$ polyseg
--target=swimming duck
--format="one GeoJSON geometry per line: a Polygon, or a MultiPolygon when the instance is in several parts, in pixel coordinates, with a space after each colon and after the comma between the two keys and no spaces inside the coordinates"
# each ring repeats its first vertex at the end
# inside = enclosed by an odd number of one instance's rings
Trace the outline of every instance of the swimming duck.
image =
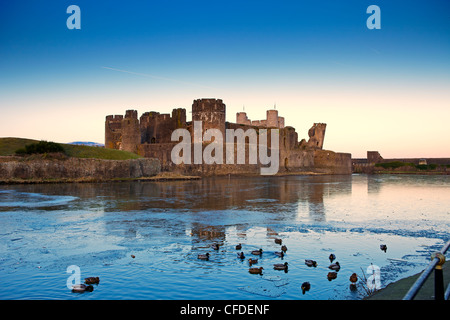
{"type": "Polygon", "coordinates": [[[305,264],[309,267],[317,267],[317,262],[313,260],[305,260],[305,264]]]}
{"type": "Polygon", "coordinates": [[[136,256],[132,254],[131,256],[134,260],[135,257],[136,256]]]}
{"type": "Polygon", "coordinates": [[[249,273],[254,274],[262,274],[263,267],[259,267],[261,268],[249,268],[249,273]]]}
{"type": "Polygon", "coordinates": [[[387,245],[383,244],[381,246],[380,244],[380,249],[386,253],[387,249],[387,245]]]}
{"type": "Polygon", "coordinates": [[[356,291],[357,289],[356,283],[358,280],[357,274],[355,273],[353,273],[350,277],[349,279],[351,283],[349,287],[351,291],[356,291]]]}
{"type": "Polygon", "coordinates": [[[336,259],[336,256],[334,254],[330,254],[329,259],[331,263],[336,259]]]}
{"type": "Polygon", "coordinates": [[[276,256],[277,255],[279,257],[283,258],[284,256],[284,252],[282,251],[280,252],[274,252],[276,256]]]}
{"type": "Polygon", "coordinates": [[[330,281],[337,278],[337,273],[333,271],[334,272],[329,272],[327,275],[328,280],[330,281]]]}
{"type": "Polygon", "coordinates": [[[304,295],[306,291],[309,291],[311,286],[309,282],[305,282],[303,284],[302,282],[301,288],[304,295]]]}
{"type": "Polygon", "coordinates": [[[275,241],[276,244],[280,244],[281,245],[282,243],[282,239],[276,238],[275,241]]]}
{"type": "Polygon", "coordinates": [[[333,270],[338,271],[340,270],[340,266],[339,262],[338,262],[331,264],[328,268],[333,270]]]}
{"type": "Polygon", "coordinates": [[[85,283],[88,284],[99,284],[99,277],[87,277],[89,278],[85,278],[85,283]]]}
{"type": "Polygon", "coordinates": [[[287,249],[286,245],[282,245],[281,250],[285,252],[287,251],[287,249]]]}
{"type": "Polygon", "coordinates": [[[274,264],[274,269],[277,270],[283,270],[287,271],[288,267],[288,263],[286,262],[283,264],[274,264]]]}
{"type": "Polygon", "coordinates": [[[92,292],[94,288],[93,287],[92,285],[78,284],[76,284],[72,286],[72,292],[82,293],[86,291],[91,292],[92,292]]]}
{"type": "Polygon", "coordinates": [[[357,274],[355,273],[354,273],[350,276],[349,280],[353,283],[356,283],[358,280],[357,274]]]}
{"type": "Polygon", "coordinates": [[[252,265],[258,263],[258,259],[249,258],[248,261],[250,265],[252,265]]]}
{"type": "Polygon", "coordinates": [[[260,250],[255,250],[251,252],[253,255],[261,255],[263,251],[262,249],[258,249],[260,250]]]}
{"type": "Polygon", "coordinates": [[[236,245],[236,250],[241,250],[242,249],[242,245],[241,244],[237,244],[239,245],[236,245]]]}
{"type": "Polygon", "coordinates": [[[204,254],[198,254],[198,259],[205,260],[209,260],[209,258],[210,254],[208,253],[204,254]]]}
{"type": "Polygon", "coordinates": [[[215,250],[219,250],[219,244],[215,243],[210,246],[215,250]]]}
{"type": "Polygon", "coordinates": [[[237,257],[241,259],[245,259],[245,256],[243,252],[241,252],[237,254],[237,257]]]}

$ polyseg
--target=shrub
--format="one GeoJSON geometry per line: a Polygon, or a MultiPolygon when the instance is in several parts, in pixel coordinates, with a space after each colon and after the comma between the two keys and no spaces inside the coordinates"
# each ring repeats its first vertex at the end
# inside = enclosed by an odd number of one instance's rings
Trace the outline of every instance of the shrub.
{"type": "Polygon", "coordinates": [[[23,148],[20,148],[14,152],[18,155],[41,154],[46,153],[65,153],[64,149],[61,145],[57,143],[44,141],[40,141],[40,142],[27,145],[23,148]]]}
{"type": "Polygon", "coordinates": [[[405,166],[413,166],[415,165],[411,163],[407,163],[399,161],[392,161],[394,162],[380,163],[375,164],[376,167],[382,167],[385,169],[394,169],[405,166]]]}
{"type": "Polygon", "coordinates": [[[416,169],[417,168],[420,170],[435,170],[437,166],[436,164],[431,164],[427,165],[423,164],[425,165],[416,165],[416,169]]]}

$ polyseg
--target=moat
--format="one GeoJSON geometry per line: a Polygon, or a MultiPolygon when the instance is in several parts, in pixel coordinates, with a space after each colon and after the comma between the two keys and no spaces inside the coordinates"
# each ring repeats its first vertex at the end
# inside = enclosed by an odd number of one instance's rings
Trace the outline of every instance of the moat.
{"type": "Polygon", "coordinates": [[[0,299],[166,299],[223,300],[276,299],[343,300],[364,298],[363,291],[349,291],[349,278],[352,273],[362,274],[372,264],[380,267],[381,286],[419,272],[428,264],[430,254],[439,249],[450,237],[450,176],[388,175],[355,175],[340,175],[267,177],[214,177],[188,181],[48,184],[0,186],[0,280],[5,290],[0,290],[0,299]],[[72,265],[80,266],[81,278],[100,277],[100,282],[92,292],[75,293],[67,288],[67,268],[72,265]],[[250,274],[248,260],[237,259],[237,253],[243,251],[247,258],[253,257],[251,251],[263,248],[263,253],[255,267],[264,267],[263,275],[250,274]],[[341,266],[336,278],[330,282],[327,278],[330,253],[334,253],[341,266]],[[280,238],[288,249],[283,259],[275,255],[281,250],[274,238],[280,238]],[[273,270],[273,264],[289,263],[288,272],[273,270]],[[306,280],[312,287],[304,295],[300,287],[306,280]],[[317,260],[317,267],[305,266],[305,259],[317,260]],[[209,261],[198,260],[198,254],[210,253],[209,261]],[[387,244],[387,252],[380,250],[380,244],[387,244]],[[210,246],[219,243],[219,251],[210,246]],[[242,243],[241,251],[234,247],[242,243]]]}

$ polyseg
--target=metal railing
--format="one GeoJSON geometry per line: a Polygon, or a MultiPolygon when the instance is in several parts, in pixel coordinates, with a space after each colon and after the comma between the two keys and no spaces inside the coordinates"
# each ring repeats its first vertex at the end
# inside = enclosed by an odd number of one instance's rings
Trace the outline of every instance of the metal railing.
{"type": "Polygon", "coordinates": [[[444,285],[443,272],[442,267],[445,262],[445,252],[449,249],[450,245],[450,241],[448,241],[440,251],[432,254],[430,263],[403,298],[403,300],[413,300],[416,295],[425,282],[434,270],[435,272],[435,281],[434,285],[435,293],[435,300],[448,300],[450,293],[450,284],[447,288],[446,292],[444,294],[444,285]]]}

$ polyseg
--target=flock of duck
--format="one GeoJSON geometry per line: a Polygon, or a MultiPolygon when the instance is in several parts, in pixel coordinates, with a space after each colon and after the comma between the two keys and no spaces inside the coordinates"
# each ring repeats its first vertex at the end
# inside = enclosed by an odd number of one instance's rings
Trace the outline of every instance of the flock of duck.
{"type": "MultiPolygon", "coordinates": [[[[87,277],[84,284],[76,284],[72,287],[72,291],[80,293],[87,291],[92,292],[94,288],[93,288],[92,284],[99,284],[100,280],[99,277],[87,277]]],[[[327,267],[331,270],[327,275],[327,279],[330,281],[337,278],[337,273],[341,267],[338,261],[334,262],[336,258],[335,254],[330,254],[329,259],[331,264],[327,267]]],[[[248,272],[251,274],[258,274],[262,275],[263,267],[253,267],[253,265],[258,263],[258,259],[255,257],[248,258],[249,267],[248,272]]],[[[274,243],[281,245],[281,251],[273,252],[277,256],[283,258],[287,250],[286,245],[282,245],[282,239],[276,238],[274,243]]],[[[279,270],[288,271],[288,262],[273,264],[273,270],[279,270]]],[[[353,273],[349,279],[351,283],[349,288],[352,290],[356,289],[356,282],[358,281],[358,277],[356,273],[353,273]]],[[[308,282],[303,282],[301,286],[303,294],[311,289],[311,284],[308,282]]],[[[310,267],[317,267],[317,261],[310,259],[306,259],[304,264],[310,267]]],[[[209,260],[210,255],[208,252],[203,254],[198,254],[197,258],[201,260],[209,260]]],[[[264,250],[260,249],[251,251],[252,256],[261,256],[264,250]]],[[[244,252],[242,251],[237,253],[237,257],[242,260],[246,259],[244,252]]],[[[216,243],[212,245],[213,249],[218,251],[221,246],[216,243]]],[[[380,245],[380,249],[385,252],[387,251],[387,245],[383,244],[380,245]]],[[[238,244],[235,248],[239,251],[242,250],[242,244],[238,244]]],[[[130,255],[134,260],[135,256],[130,255]]]]}
{"type": "MultiPolygon", "coordinates": [[[[327,268],[333,271],[329,271],[326,278],[330,281],[337,278],[337,273],[341,267],[339,261],[333,262],[337,259],[334,253],[329,255],[330,264],[327,268]]],[[[253,265],[258,263],[258,259],[255,257],[248,258],[249,267],[248,272],[251,274],[258,274],[262,275],[264,268],[262,267],[253,267],[253,265]]],[[[281,251],[275,252],[273,253],[277,256],[283,258],[287,250],[286,245],[282,245],[282,239],[275,239],[275,243],[281,245],[281,251]]],[[[350,281],[350,289],[355,291],[358,278],[357,273],[352,273],[349,279],[350,281]]],[[[273,264],[273,269],[288,271],[288,261],[283,263],[273,264]]],[[[303,282],[301,286],[303,294],[311,289],[311,284],[308,282],[303,282]]],[[[317,267],[317,261],[310,259],[306,259],[305,264],[309,267],[317,267]]],[[[204,254],[198,254],[198,259],[203,260],[209,260],[210,254],[206,253],[204,254]]],[[[262,249],[250,251],[253,256],[260,256],[264,253],[262,249]]],[[[244,252],[242,251],[237,253],[237,257],[242,260],[246,259],[244,252]]],[[[220,245],[216,243],[211,246],[215,250],[220,250],[220,245]]],[[[387,247],[384,243],[379,248],[386,253],[387,247]]],[[[236,245],[236,250],[242,250],[242,244],[241,244],[236,245]]]]}

